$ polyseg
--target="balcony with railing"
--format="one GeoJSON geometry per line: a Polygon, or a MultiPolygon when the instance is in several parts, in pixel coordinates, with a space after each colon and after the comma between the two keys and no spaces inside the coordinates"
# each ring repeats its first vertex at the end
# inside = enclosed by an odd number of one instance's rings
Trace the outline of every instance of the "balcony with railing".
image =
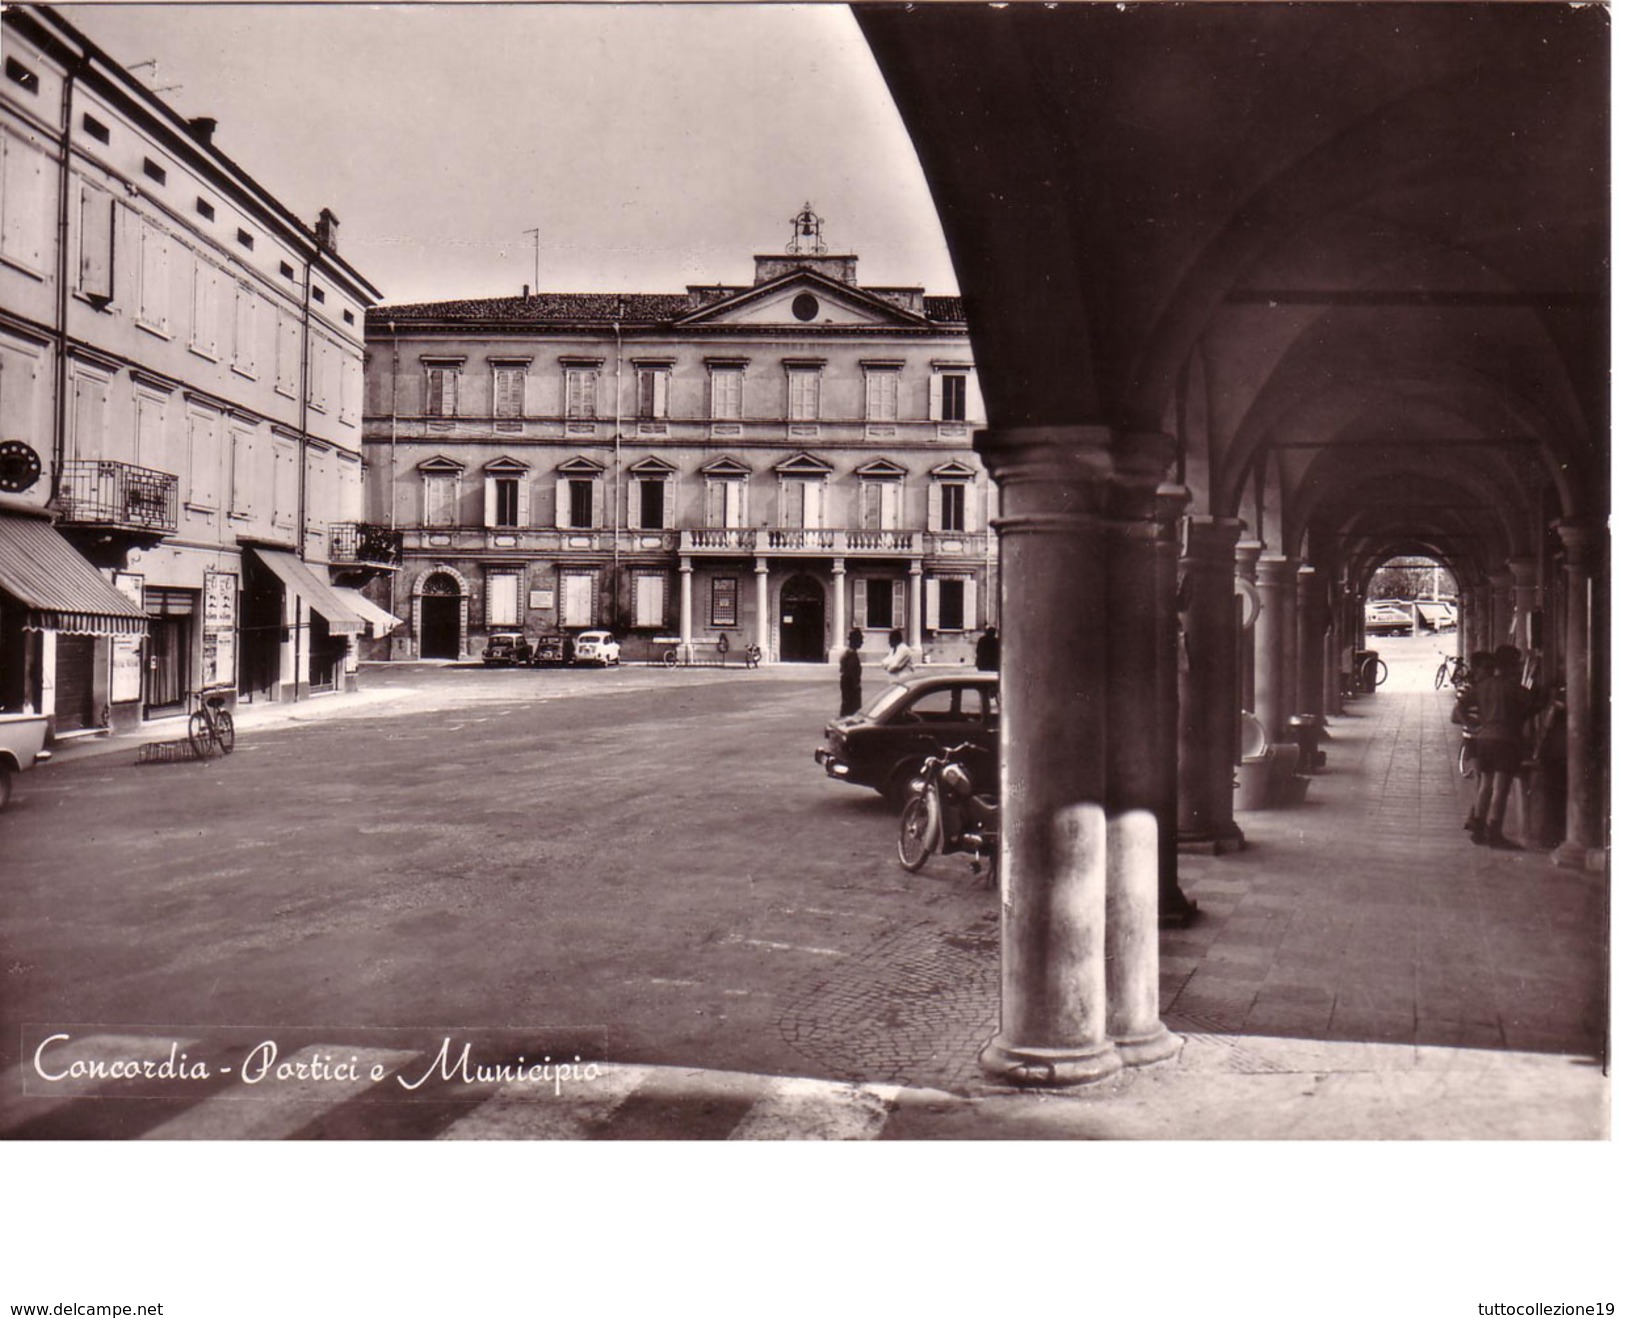
{"type": "Polygon", "coordinates": [[[750,554],[820,556],[913,556],[921,553],[923,532],[916,530],[856,530],[829,528],[692,528],[681,531],[679,552],[686,554],[750,554]]]}
{"type": "Polygon", "coordinates": [[[332,566],[359,569],[394,570],[399,568],[402,558],[403,536],[401,532],[384,526],[364,523],[335,523],[330,526],[329,558],[332,566]]]}
{"type": "Polygon", "coordinates": [[[61,526],[119,533],[127,540],[153,543],[177,531],[178,479],[173,474],[117,461],[82,459],[63,462],[59,497],[60,522],[61,526]]]}

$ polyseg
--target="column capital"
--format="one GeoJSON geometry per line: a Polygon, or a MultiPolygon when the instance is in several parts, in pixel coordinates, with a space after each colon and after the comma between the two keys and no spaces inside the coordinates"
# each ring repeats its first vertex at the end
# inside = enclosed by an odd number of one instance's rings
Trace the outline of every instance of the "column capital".
{"type": "Polygon", "coordinates": [[[1079,425],[1013,427],[976,431],[973,446],[993,477],[1004,487],[1053,480],[1090,482],[1108,480],[1112,472],[1112,432],[1108,427],[1079,425]]]}
{"type": "Polygon", "coordinates": [[[1537,561],[1533,556],[1518,556],[1507,560],[1506,568],[1516,586],[1521,588],[1536,585],[1537,561]]]}
{"type": "Polygon", "coordinates": [[[693,572],[693,561],[692,556],[684,555],[679,558],[679,572],[683,574],[689,574],[693,572]]]}
{"type": "Polygon", "coordinates": [[[1275,554],[1264,554],[1257,559],[1257,577],[1259,585],[1285,586],[1296,582],[1299,565],[1298,560],[1275,554]]]}
{"type": "Polygon", "coordinates": [[[1602,528],[1596,523],[1588,519],[1564,519],[1556,523],[1556,529],[1562,541],[1565,558],[1570,565],[1589,570],[1593,555],[1603,540],[1602,528]]]}
{"type": "Polygon", "coordinates": [[[844,557],[837,557],[832,560],[832,575],[844,575],[846,571],[846,565],[844,557]]]}
{"type": "Polygon", "coordinates": [[[1263,544],[1256,540],[1238,540],[1235,548],[1236,572],[1239,577],[1249,582],[1256,582],[1257,572],[1257,565],[1263,550],[1263,544]]]}

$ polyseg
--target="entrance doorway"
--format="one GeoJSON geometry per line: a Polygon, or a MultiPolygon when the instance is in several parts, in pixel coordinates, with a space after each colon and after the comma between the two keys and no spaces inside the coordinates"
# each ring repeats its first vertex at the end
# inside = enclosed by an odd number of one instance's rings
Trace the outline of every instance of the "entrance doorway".
{"type": "Polygon", "coordinates": [[[420,658],[456,659],[460,657],[462,613],[462,598],[456,581],[443,573],[435,573],[424,582],[420,606],[420,658]]]}
{"type": "Polygon", "coordinates": [[[56,733],[82,730],[100,725],[95,698],[96,640],[94,636],[58,633],[56,642],[55,699],[56,733]]]}
{"type": "Polygon", "coordinates": [[[781,591],[779,657],[782,662],[823,662],[825,658],[825,600],[823,588],[811,578],[803,575],[790,578],[781,591]]]}

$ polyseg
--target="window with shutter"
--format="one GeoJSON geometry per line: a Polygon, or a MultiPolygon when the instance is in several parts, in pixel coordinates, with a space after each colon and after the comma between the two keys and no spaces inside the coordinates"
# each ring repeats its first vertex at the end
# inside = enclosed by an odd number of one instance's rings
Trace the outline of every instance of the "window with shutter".
{"type": "Polygon", "coordinates": [[[889,629],[899,624],[900,615],[894,608],[896,597],[895,585],[901,585],[888,578],[868,578],[865,583],[866,595],[865,626],[872,629],[889,629]]]}
{"type": "Polygon", "coordinates": [[[566,369],[566,418],[571,419],[593,419],[596,415],[596,371],[590,368],[575,367],[566,369]]]}
{"type": "Polygon", "coordinates": [[[46,181],[45,158],[41,151],[7,133],[0,133],[0,256],[43,274],[44,246],[52,212],[46,181]]]}
{"type": "Polygon", "coordinates": [[[896,369],[877,369],[866,370],[866,420],[873,422],[897,421],[899,373],[896,369]]]}
{"type": "Polygon", "coordinates": [[[80,210],[80,262],[78,291],[86,297],[103,303],[113,298],[115,202],[108,194],[87,184],[82,188],[80,210]]]}
{"type": "Polygon", "coordinates": [[[505,528],[517,527],[519,523],[519,508],[520,480],[516,477],[500,477],[493,479],[495,504],[493,525],[505,528]]]}
{"type": "Polygon", "coordinates": [[[967,530],[966,517],[966,484],[958,482],[942,482],[941,486],[940,529],[945,532],[963,532],[967,530]]]}
{"type": "Polygon", "coordinates": [[[168,236],[148,224],[143,224],[141,231],[141,255],[137,321],[144,327],[166,335],[169,331],[168,236]]]}
{"type": "Polygon", "coordinates": [[[963,373],[943,373],[942,380],[942,420],[952,422],[962,422],[966,420],[967,378],[963,373]]]}
{"type": "Polygon", "coordinates": [[[427,368],[427,388],[425,413],[430,416],[452,417],[457,415],[457,385],[458,371],[456,367],[447,365],[434,365],[427,368]]]}
{"type": "Polygon", "coordinates": [[[640,573],[635,576],[634,626],[640,628],[659,628],[665,625],[665,612],[666,580],[664,573],[640,573]]]}
{"type": "Polygon", "coordinates": [[[744,370],[737,367],[714,367],[711,372],[711,417],[715,420],[740,420],[742,416],[742,389],[744,370]]]}
{"type": "Polygon", "coordinates": [[[434,473],[424,475],[424,521],[427,526],[445,527],[454,525],[456,521],[455,510],[455,476],[449,473],[434,473]]]}
{"type": "Polygon", "coordinates": [[[258,311],[258,299],[252,288],[239,284],[236,288],[234,314],[232,362],[238,372],[252,378],[258,374],[257,341],[258,311]]]}
{"type": "Polygon", "coordinates": [[[670,371],[664,368],[640,368],[638,372],[638,418],[642,420],[656,420],[667,419],[670,371]]]}
{"type": "Polygon", "coordinates": [[[486,579],[487,623],[493,627],[516,626],[520,623],[520,574],[508,571],[488,573],[486,579]]]}
{"type": "Polygon", "coordinates": [[[812,422],[819,420],[820,373],[817,369],[793,368],[788,371],[789,385],[789,420],[795,422],[812,422]]]}
{"type": "Polygon", "coordinates": [[[494,415],[499,418],[517,418],[523,416],[525,371],[521,365],[495,367],[494,372],[493,392],[494,396],[494,415]]]}

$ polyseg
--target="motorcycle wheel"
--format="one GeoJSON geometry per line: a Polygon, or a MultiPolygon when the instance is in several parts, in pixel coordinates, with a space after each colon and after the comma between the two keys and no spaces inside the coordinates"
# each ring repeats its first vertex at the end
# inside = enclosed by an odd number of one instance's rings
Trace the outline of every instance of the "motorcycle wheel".
{"type": "Polygon", "coordinates": [[[908,872],[917,872],[922,868],[935,848],[938,834],[936,812],[931,807],[928,793],[924,796],[913,797],[905,805],[899,821],[898,856],[901,864],[908,872]]]}

